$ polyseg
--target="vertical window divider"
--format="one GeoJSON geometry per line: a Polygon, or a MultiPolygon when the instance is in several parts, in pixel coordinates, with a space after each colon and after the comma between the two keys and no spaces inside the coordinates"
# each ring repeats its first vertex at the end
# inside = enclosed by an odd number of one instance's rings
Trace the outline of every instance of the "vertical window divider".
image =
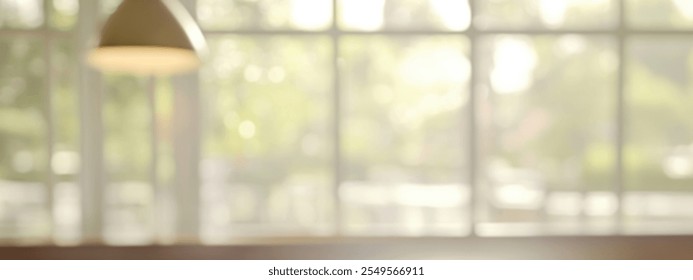
{"type": "Polygon", "coordinates": [[[162,241],[162,224],[158,219],[161,207],[160,198],[163,194],[158,178],[159,153],[158,144],[159,139],[157,125],[157,100],[156,91],[158,82],[156,77],[148,77],[146,88],[149,103],[148,105],[150,113],[150,150],[151,163],[149,167],[150,169],[150,182],[152,189],[152,209],[150,209],[151,221],[150,227],[152,240],[154,243],[162,241]]]}
{"type": "MultiPolygon", "coordinates": [[[[199,164],[201,160],[201,150],[200,146],[202,134],[201,123],[199,70],[175,77],[169,77],[173,87],[173,126],[174,130],[172,134],[174,151],[174,168],[175,172],[173,186],[176,224],[175,228],[176,242],[191,243],[196,244],[200,242],[200,187],[199,164]]],[[[197,20],[196,11],[197,0],[183,0],[180,1],[194,19],[197,20]]]]}
{"type": "Polygon", "coordinates": [[[46,193],[45,191],[46,209],[46,218],[48,221],[48,232],[49,236],[46,238],[49,243],[55,242],[56,232],[55,230],[56,224],[54,217],[54,190],[55,184],[52,163],[55,142],[54,131],[53,90],[53,62],[51,49],[52,37],[49,24],[51,19],[50,10],[51,0],[43,0],[43,7],[44,21],[42,26],[42,30],[45,36],[42,39],[43,46],[44,70],[45,79],[44,82],[44,90],[45,98],[44,107],[46,142],[45,183],[46,193]]]}
{"type": "MultiPolygon", "coordinates": [[[[468,196],[468,212],[469,236],[473,237],[477,235],[477,229],[476,229],[478,185],[477,174],[478,169],[477,144],[478,134],[476,117],[477,105],[477,96],[475,87],[478,69],[476,55],[477,38],[479,33],[474,23],[476,0],[469,0],[468,2],[470,13],[470,24],[466,33],[469,43],[470,76],[468,82],[469,84],[468,115],[461,118],[467,118],[468,132],[468,148],[467,152],[468,162],[468,187],[469,191],[468,196]]],[[[462,36],[464,36],[465,32],[463,31],[462,36]]]]}
{"type": "Polygon", "coordinates": [[[615,214],[616,230],[616,234],[624,234],[624,229],[623,221],[624,215],[624,153],[626,112],[625,104],[626,100],[625,91],[625,73],[627,65],[626,60],[626,41],[629,31],[625,17],[626,15],[626,0],[617,0],[618,10],[618,28],[617,32],[618,48],[618,68],[616,106],[616,159],[615,190],[617,198],[617,209],[615,214]]]}
{"type": "Polygon", "coordinates": [[[102,238],[104,199],[104,169],[103,154],[102,91],[101,74],[87,66],[86,55],[91,47],[90,41],[95,33],[94,27],[98,25],[99,1],[87,0],[79,0],[80,9],[78,18],[77,31],[79,62],[79,101],[80,112],[79,116],[80,124],[80,169],[79,181],[81,198],[82,243],[88,243],[101,242],[102,238]]]}
{"type": "Polygon", "coordinates": [[[342,103],[340,86],[341,86],[339,61],[340,49],[340,38],[341,34],[338,25],[338,0],[332,0],[332,23],[330,29],[330,34],[332,46],[333,94],[333,112],[332,116],[333,144],[333,176],[334,222],[334,229],[335,235],[339,236],[343,235],[343,218],[342,205],[339,193],[343,175],[341,166],[342,162],[341,141],[341,109],[342,103]]]}

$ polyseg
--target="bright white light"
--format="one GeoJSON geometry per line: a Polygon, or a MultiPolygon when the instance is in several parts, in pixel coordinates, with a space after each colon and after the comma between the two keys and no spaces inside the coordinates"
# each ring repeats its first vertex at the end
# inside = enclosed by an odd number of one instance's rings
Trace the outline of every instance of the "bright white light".
{"type": "Polygon", "coordinates": [[[467,200],[467,193],[462,191],[461,187],[458,185],[426,185],[406,184],[397,186],[394,194],[395,200],[398,204],[402,205],[424,207],[457,207],[461,206],[463,202],[467,200]]]}
{"type": "Polygon", "coordinates": [[[341,185],[339,189],[339,197],[342,202],[364,205],[370,205],[374,206],[381,205],[386,205],[392,202],[392,197],[388,186],[373,184],[366,182],[359,182],[355,181],[353,182],[346,182],[341,185]]]}
{"type": "Polygon", "coordinates": [[[629,216],[672,217],[683,217],[693,215],[693,195],[680,192],[644,192],[630,191],[625,194],[624,201],[624,213],[629,216]]]}
{"type": "Polygon", "coordinates": [[[490,79],[492,87],[496,93],[505,94],[519,93],[525,90],[530,86],[532,79],[532,72],[536,66],[537,62],[537,56],[533,48],[527,41],[513,38],[504,38],[498,41],[494,52],[493,67],[490,79]]]}
{"type": "Polygon", "coordinates": [[[445,27],[451,30],[463,30],[469,27],[471,20],[471,15],[468,3],[467,1],[455,0],[430,0],[430,4],[435,12],[439,17],[445,27]]]}
{"type": "Polygon", "coordinates": [[[563,23],[565,19],[565,15],[568,8],[568,1],[564,0],[540,0],[540,16],[543,22],[550,27],[554,27],[559,26],[563,23]]]}
{"type": "Polygon", "coordinates": [[[81,214],[80,209],[80,194],[79,187],[77,184],[70,182],[60,182],[55,185],[53,189],[54,194],[53,217],[55,225],[56,242],[62,245],[76,245],[77,239],[79,239],[79,232],[75,229],[79,228],[81,214]]]}
{"type": "Polygon", "coordinates": [[[347,1],[340,1],[341,19],[342,22],[347,28],[367,31],[372,30],[377,30],[381,28],[384,22],[383,13],[385,0],[349,0],[347,1]]]}
{"type": "Polygon", "coordinates": [[[254,137],[256,130],[255,124],[251,121],[247,120],[243,120],[245,121],[242,121],[238,128],[238,131],[241,137],[245,139],[249,139],[253,137],[254,137]]]}
{"type": "Polygon", "coordinates": [[[324,28],[328,26],[331,20],[332,0],[292,0],[291,19],[293,25],[299,28],[304,29],[312,30],[324,28]]]}
{"type": "MultiPolygon", "coordinates": [[[[566,19],[566,15],[572,10],[593,11],[602,11],[607,10],[613,1],[607,0],[539,0],[539,15],[544,24],[550,27],[558,27],[564,24],[566,19]]],[[[676,0],[674,1],[687,2],[691,2],[688,0],[676,0]]],[[[684,3],[687,4],[691,3],[684,3]]]]}
{"type": "Polygon", "coordinates": [[[364,205],[393,205],[391,204],[421,207],[459,207],[469,199],[469,195],[468,190],[458,185],[433,185],[413,184],[391,185],[382,185],[365,182],[345,182],[340,188],[340,198],[342,201],[364,205]]]}
{"type": "Polygon", "coordinates": [[[51,161],[51,167],[54,173],[60,175],[72,174],[76,174],[79,168],[79,157],[77,153],[73,151],[59,151],[54,153],[51,161]]]}
{"type": "Polygon", "coordinates": [[[528,209],[539,209],[544,199],[544,194],[540,189],[523,184],[516,183],[518,184],[508,184],[497,187],[494,191],[495,201],[494,201],[497,206],[503,208],[528,209]]]}
{"type": "Polygon", "coordinates": [[[693,1],[689,0],[673,0],[675,5],[677,9],[680,13],[682,15],[688,19],[693,19],[693,1]]]}
{"type": "MultiPolygon", "coordinates": [[[[462,85],[468,81],[470,73],[470,63],[466,56],[457,48],[440,48],[436,50],[430,50],[424,53],[420,52],[411,52],[402,58],[396,69],[398,78],[408,88],[416,88],[425,93],[419,100],[411,104],[403,104],[404,108],[395,105],[390,112],[390,117],[397,123],[404,124],[413,129],[418,127],[429,116],[456,109],[460,107],[464,101],[461,92],[462,85]]],[[[374,97],[379,101],[386,102],[395,101],[394,94],[387,88],[376,91],[374,97]]]]}
{"type": "Polygon", "coordinates": [[[33,0],[35,1],[20,0],[10,1],[4,0],[6,1],[0,1],[0,9],[2,9],[2,16],[20,22],[23,27],[39,27],[44,21],[42,4],[44,1],[33,0]]]}
{"type": "Polygon", "coordinates": [[[693,175],[693,161],[689,154],[674,154],[665,158],[663,162],[663,169],[666,175],[671,178],[676,179],[684,178],[689,177],[693,175]]]}
{"type": "Polygon", "coordinates": [[[592,216],[608,216],[612,215],[616,212],[618,203],[618,199],[613,193],[607,192],[594,192],[587,195],[587,199],[585,203],[585,211],[587,215],[592,216]]]}

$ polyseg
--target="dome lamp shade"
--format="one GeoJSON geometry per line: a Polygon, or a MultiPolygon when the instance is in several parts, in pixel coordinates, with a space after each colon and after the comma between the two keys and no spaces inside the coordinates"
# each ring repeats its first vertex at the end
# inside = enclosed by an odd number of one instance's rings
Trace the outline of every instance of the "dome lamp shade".
{"type": "Polygon", "coordinates": [[[198,68],[206,51],[206,44],[201,31],[193,19],[183,6],[175,0],[124,0],[112,15],[107,20],[102,30],[98,47],[91,51],[88,57],[89,63],[98,69],[105,72],[116,72],[143,75],[169,75],[191,71],[198,68]]]}

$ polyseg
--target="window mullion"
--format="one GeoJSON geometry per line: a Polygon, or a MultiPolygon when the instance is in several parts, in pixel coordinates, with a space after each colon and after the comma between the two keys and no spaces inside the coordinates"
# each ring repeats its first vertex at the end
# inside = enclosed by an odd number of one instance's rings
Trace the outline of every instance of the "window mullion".
{"type": "Polygon", "coordinates": [[[79,5],[80,9],[77,30],[79,62],[79,69],[80,81],[79,85],[80,129],[80,173],[82,237],[83,242],[102,241],[103,210],[104,206],[103,187],[104,183],[103,176],[104,172],[103,153],[102,92],[101,75],[87,66],[86,55],[92,47],[90,43],[97,30],[99,10],[99,1],[87,0],[80,0],[79,5]]]}
{"type": "MultiPolygon", "coordinates": [[[[175,174],[175,181],[174,185],[176,214],[176,235],[180,241],[195,242],[200,241],[200,194],[199,163],[201,159],[200,146],[200,141],[202,134],[200,127],[200,89],[198,71],[172,80],[174,91],[173,125],[174,130],[172,135],[174,148],[175,174]]],[[[196,18],[196,0],[182,0],[181,2],[195,20],[196,18]]]]}
{"type": "Polygon", "coordinates": [[[333,10],[332,8],[333,17],[330,35],[331,35],[332,50],[333,86],[333,113],[332,117],[333,143],[333,188],[334,210],[333,216],[336,235],[343,235],[343,219],[342,206],[339,193],[342,177],[341,162],[342,164],[341,141],[341,92],[340,88],[341,84],[339,64],[340,42],[340,34],[338,24],[338,0],[333,0],[333,10]]]}
{"type": "Polygon", "coordinates": [[[53,76],[52,72],[53,64],[51,52],[52,38],[50,34],[50,29],[49,25],[50,17],[50,0],[43,0],[43,7],[44,21],[42,26],[42,30],[45,35],[42,41],[43,45],[44,73],[44,91],[45,97],[44,108],[46,144],[45,179],[45,183],[46,217],[49,228],[48,231],[48,241],[54,241],[56,236],[55,232],[56,224],[54,217],[54,190],[55,184],[54,179],[54,175],[51,162],[52,163],[55,142],[54,131],[53,94],[53,76]]]}
{"type": "MultiPolygon", "coordinates": [[[[476,117],[477,105],[477,96],[475,87],[478,74],[478,60],[476,57],[478,41],[478,33],[474,22],[474,18],[476,14],[475,7],[476,0],[469,0],[470,18],[470,24],[467,33],[469,44],[470,75],[469,78],[469,93],[467,115],[463,115],[462,118],[467,119],[468,133],[468,148],[467,152],[468,168],[467,172],[468,178],[468,216],[467,216],[469,227],[469,235],[473,236],[477,235],[476,229],[477,223],[478,182],[477,178],[478,168],[478,147],[477,143],[478,137],[478,133],[476,117]]],[[[462,127],[465,124],[463,120],[462,127]]],[[[466,150],[462,149],[463,153],[466,150]]]]}
{"type": "Polygon", "coordinates": [[[618,56],[618,62],[616,108],[616,165],[615,184],[614,188],[617,196],[617,208],[615,220],[617,233],[623,233],[624,183],[624,159],[623,147],[625,143],[625,101],[625,87],[626,55],[626,38],[629,31],[625,17],[626,0],[618,0],[618,32],[617,36],[618,44],[617,48],[618,56]]]}
{"type": "Polygon", "coordinates": [[[159,158],[159,141],[157,125],[157,94],[156,89],[157,81],[155,77],[149,77],[147,80],[146,92],[148,99],[148,106],[150,121],[150,154],[149,179],[153,194],[152,199],[152,206],[150,210],[151,217],[150,224],[151,238],[156,242],[162,241],[163,225],[161,221],[164,219],[159,219],[159,214],[163,205],[160,202],[160,198],[164,195],[159,180],[158,164],[159,158]]]}

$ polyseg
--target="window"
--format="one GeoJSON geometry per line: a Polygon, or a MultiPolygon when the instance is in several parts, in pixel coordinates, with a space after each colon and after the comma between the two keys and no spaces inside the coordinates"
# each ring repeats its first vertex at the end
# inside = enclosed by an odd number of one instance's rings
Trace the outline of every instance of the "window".
{"type": "Polygon", "coordinates": [[[77,66],[73,63],[75,59],[74,44],[71,35],[75,27],[78,9],[78,1],[16,1],[2,0],[0,4],[0,179],[0,240],[10,239],[30,242],[52,236],[58,242],[73,242],[79,237],[80,201],[77,177],[79,166],[79,127],[77,89],[77,66]]]}
{"type": "Polygon", "coordinates": [[[247,236],[469,236],[587,234],[656,234],[693,233],[693,196],[690,191],[693,175],[693,116],[690,112],[693,42],[686,37],[693,25],[693,5],[680,0],[469,0],[232,0],[183,0],[204,31],[211,52],[204,66],[196,73],[168,78],[139,77],[96,73],[83,62],[100,25],[121,1],[37,0],[0,0],[0,239],[10,242],[74,244],[94,240],[111,244],[164,244],[192,240],[216,244],[247,236]]]}

